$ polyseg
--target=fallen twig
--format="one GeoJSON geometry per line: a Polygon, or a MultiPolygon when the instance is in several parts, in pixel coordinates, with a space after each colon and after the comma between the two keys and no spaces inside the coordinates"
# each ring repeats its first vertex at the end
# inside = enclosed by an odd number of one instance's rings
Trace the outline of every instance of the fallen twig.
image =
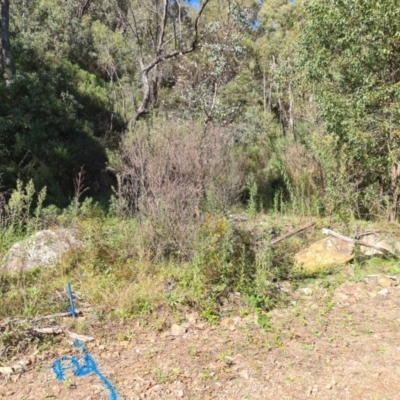
{"type": "Polygon", "coordinates": [[[310,222],[300,227],[290,231],[270,241],[270,244],[273,245],[294,235],[311,227],[315,225],[315,222],[310,222]]]}
{"type": "Polygon", "coordinates": [[[69,337],[70,339],[77,340],[84,343],[89,342],[91,342],[95,340],[95,338],[89,336],[77,334],[73,332],[66,330],[65,332],[69,337]]]}
{"type": "Polygon", "coordinates": [[[376,250],[380,251],[385,254],[389,254],[393,256],[396,256],[396,254],[389,250],[380,246],[379,246],[365,242],[365,241],[353,239],[349,237],[340,234],[336,232],[329,229],[323,228],[322,233],[326,235],[330,235],[337,238],[349,243],[358,244],[363,246],[372,248],[376,250]]]}
{"type": "Polygon", "coordinates": [[[65,327],[63,326],[53,326],[55,327],[40,328],[32,327],[28,330],[35,333],[44,334],[59,334],[64,333],[65,329],[65,327]]]}
{"type": "MultiPolygon", "coordinates": [[[[382,274],[369,274],[371,275],[366,275],[366,278],[376,278],[380,276],[382,274]]],[[[397,281],[397,277],[395,276],[389,275],[385,275],[389,278],[395,281],[397,281]]]]}
{"type": "Polygon", "coordinates": [[[89,336],[77,334],[66,329],[66,327],[62,326],[54,326],[56,327],[39,328],[33,327],[29,328],[29,332],[32,332],[40,334],[52,334],[56,335],[64,333],[71,339],[74,340],[78,340],[85,343],[90,342],[95,340],[95,338],[89,336]]]}
{"type": "MultiPolygon", "coordinates": [[[[33,319],[33,322],[38,322],[44,320],[53,319],[57,318],[70,317],[71,316],[71,312],[66,312],[64,313],[59,313],[45,316],[39,317],[33,319]]],[[[75,309],[75,315],[81,315],[83,311],[75,309]]]]}
{"type": "MultiPolygon", "coordinates": [[[[16,319],[10,320],[6,319],[0,322],[0,328],[4,325],[12,324],[17,325],[21,325],[27,323],[34,323],[46,320],[60,318],[68,317],[72,317],[71,313],[69,312],[64,312],[66,313],[61,313],[53,314],[45,316],[37,317],[33,319],[16,319]]],[[[90,307],[81,310],[75,309],[75,316],[83,315],[84,312],[90,311],[93,309],[90,307]]]]}

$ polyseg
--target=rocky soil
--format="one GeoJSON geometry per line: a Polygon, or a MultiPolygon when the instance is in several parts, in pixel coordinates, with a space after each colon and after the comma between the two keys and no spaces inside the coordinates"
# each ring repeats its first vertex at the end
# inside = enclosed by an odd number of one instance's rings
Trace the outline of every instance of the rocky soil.
{"type": "MultiPolygon", "coordinates": [[[[85,326],[87,333],[97,338],[86,346],[104,374],[115,386],[121,399],[370,399],[400,399],[400,289],[398,277],[377,275],[358,282],[349,280],[330,292],[315,283],[293,292],[287,284],[281,287],[290,297],[290,306],[272,311],[270,332],[266,332],[252,316],[235,316],[221,320],[219,324],[212,325],[199,320],[196,313],[188,313],[185,320],[176,320],[172,327],[160,320],[146,326],[136,323],[104,324],[83,316],[73,324],[85,326]]],[[[20,369],[15,369],[13,373],[0,375],[0,398],[12,400],[69,399],[109,399],[109,393],[97,376],[75,377],[71,371],[66,372],[67,380],[62,382],[57,381],[51,369],[52,362],[63,355],[81,355],[79,349],[70,345],[66,338],[60,337],[46,348],[34,351],[22,360],[20,369]]]]}

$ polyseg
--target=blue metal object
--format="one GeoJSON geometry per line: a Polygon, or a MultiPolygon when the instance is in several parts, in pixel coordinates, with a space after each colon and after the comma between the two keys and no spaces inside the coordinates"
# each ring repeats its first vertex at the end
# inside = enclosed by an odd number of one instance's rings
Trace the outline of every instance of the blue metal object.
{"type": "Polygon", "coordinates": [[[106,387],[110,392],[110,400],[118,400],[118,396],[116,390],[110,382],[99,370],[96,363],[83,344],[79,341],[75,340],[74,344],[83,352],[83,356],[80,361],[77,356],[68,357],[66,356],[61,358],[57,360],[53,363],[52,368],[56,376],[59,381],[64,381],[65,379],[64,372],[71,369],[74,370],[74,375],[80,377],[88,375],[91,373],[95,373],[100,379],[106,387]],[[64,365],[67,361],[70,365],[64,365]]]}
{"type": "Polygon", "coordinates": [[[76,316],[76,313],[74,303],[72,292],[71,285],[72,284],[68,283],[67,286],[68,293],[70,301],[70,305],[71,307],[70,312],[71,316],[76,316]]]}

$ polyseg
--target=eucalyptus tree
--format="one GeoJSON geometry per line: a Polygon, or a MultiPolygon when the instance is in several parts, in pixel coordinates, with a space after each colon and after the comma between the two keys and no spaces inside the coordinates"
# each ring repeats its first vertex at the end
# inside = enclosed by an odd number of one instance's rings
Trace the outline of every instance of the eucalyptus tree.
{"type": "MultiPolygon", "coordinates": [[[[326,125],[326,130],[331,136],[333,159],[342,159],[345,186],[352,188],[353,207],[360,213],[374,214],[387,208],[390,220],[396,220],[400,196],[399,188],[400,168],[400,2],[396,0],[385,1],[367,0],[312,0],[307,3],[307,15],[301,40],[302,65],[306,70],[320,109],[320,114],[326,125]]],[[[338,178],[338,168],[332,175],[338,178]]]]}
{"type": "Polygon", "coordinates": [[[13,61],[11,53],[10,38],[9,25],[9,21],[10,17],[9,12],[10,7],[9,0],[1,0],[0,4],[1,6],[0,31],[0,36],[1,40],[0,44],[1,50],[1,63],[5,73],[9,80],[10,76],[11,78],[13,66],[13,61]]]}
{"type": "Polygon", "coordinates": [[[158,88],[162,79],[159,75],[159,68],[169,60],[187,55],[194,52],[199,48],[201,39],[204,34],[201,19],[204,12],[211,0],[204,0],[200,2],[198,11],[181,0],[128,0],[122,4],[127,12],[124,11],[120,4],[116,4],[120,12],[120,17],[126,37],[135,44],[133,58],[139,67],[142,90],[142,95],[135,107],[135,113],[132,119],[135,122],[148,113],[151,100],[153,100],[153,105],[157,105],[158,88]]]}
{"type": "Polygon", "coordinates": [[[299,0],[294,3],[287,0],[267,0],[263,4],[259,14],[259,23],[264,35],[257,41],[257,49],[259,54],[263,77],[264,109],[274,114],[281,126],[284,136],[288,131],[295,135],[295,122],[298,106],[296,97],[299,92],[299,72],[296,67],[297,55],[297,40],[300,32],[303,15],[303,1],[299,0]]]}
{"type": "Polygon", "coordinates": [[[256,33],[255,26],[260,3],[252,0],[238,1],[221,0],[210,4],[204,14],[205,33],[202,42],[201,50],[183,60],[175,60],[176,82],[174,88],[177,101],[184,110],[203,119],[207,122],[213,121],[225,125],[240,124],[247,109],[254,101],[257,96],[253,92],[257,92],[257,82],[253,80],[249,70],[254,63],[251,46],[256,33]]]}

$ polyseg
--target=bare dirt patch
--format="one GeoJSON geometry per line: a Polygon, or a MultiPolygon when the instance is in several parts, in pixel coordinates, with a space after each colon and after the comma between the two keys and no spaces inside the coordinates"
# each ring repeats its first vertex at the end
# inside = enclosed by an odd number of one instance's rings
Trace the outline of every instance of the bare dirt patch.
{"type": "MultiPolygon", "coordinates": [[[[271,332],[265,332],[252,316],[223,319],[218,325],[211,325],[198,321],[177,321],[182,330],[158,332],[154,324],[143,327],[138,324],[87,323],[88,334],[95,336],[97,341],[86,346],[102,371],[116,387],[120,398],[127,399],[378,399],[399,399],[400,373],[400,288],[395,280],[392,282],[373,277],[361,282],[346,282],[332,293],[314,284],[306,290],[291,292],[292,303],[290,307],[271,312],[271,332]]],[[[61,338],[48,349],[32,357],[24,372],[0,376],[0,398],[13,400],[66,399],[108,399],[108,392],[95,374],[80,378],[68,373],[65,383],[57,381],[51,369],[52,362],[63,355],[80,355],[79,350],[61,338]]]]}

